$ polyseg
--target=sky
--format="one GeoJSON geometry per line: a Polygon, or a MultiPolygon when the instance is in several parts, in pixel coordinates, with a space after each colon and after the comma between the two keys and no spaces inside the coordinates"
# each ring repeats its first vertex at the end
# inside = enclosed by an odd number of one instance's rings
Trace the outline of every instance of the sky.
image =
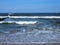
{"type": "Polygon", "coordinates": [[[0,13],[60,13],[60,0],[0,0],[0,13]]]}

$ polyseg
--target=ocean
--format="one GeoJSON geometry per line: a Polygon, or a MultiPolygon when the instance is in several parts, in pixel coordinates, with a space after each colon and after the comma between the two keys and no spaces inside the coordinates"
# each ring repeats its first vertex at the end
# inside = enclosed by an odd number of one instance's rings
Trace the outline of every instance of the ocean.
{"type": "MultiPolygon", "coordinates": [[[[7,22],[4,23],[0,23],[0,43],[41,43],[41,42],[60,42],[59,38],[60,39],[60,18],[5,18],[3,21],[9,21],[10,20],[10,21],[16,21],[11,23],[7,23],[7,22]],[[36,23],[33,23],[34,21],[36,21],[36,23]],[[19,22],[19,24],[14,22],[19,22]],[[32,21],[31,23],[28,22],[32,21]],[[22,21],[22,22],[19,22],[19,21],[22,21]],[[24,21],[25,21],[25,22],[24,21]],[[24,23],[23,23],[24,22],[24,23]],[[28,24],[27,23],[28,23],[28,24]]],[[[0,22],[1,22],[1,21],[0,22]]]]}

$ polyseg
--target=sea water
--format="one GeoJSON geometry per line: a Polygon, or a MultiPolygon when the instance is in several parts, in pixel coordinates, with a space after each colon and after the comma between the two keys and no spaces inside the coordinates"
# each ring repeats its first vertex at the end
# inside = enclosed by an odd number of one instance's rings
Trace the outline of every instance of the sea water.
{"type": "Polygon", "coordinates": [[[11,23],[7,24],[9,23],[1,23],[0,26],[0,42],[13,42],[11,43],[16,42],[14,43],[19,42],[26,42],[24,43],[29,42],[29,43],[32,42],[60,42],[59,38],[60,40],[60,24],[56,23],[56,22],[60,20],[58,19],[50,19],[36,18],[32,19],[28,18],[23,19],[25,18],[18,19],[20,18],[16,18],[12,20],[19,22],[17,21],[24,21],[22,22],[27,21],[27,23],[30,21],[37,21],[37,23],[33,24],[23,24],[11,23]]]}

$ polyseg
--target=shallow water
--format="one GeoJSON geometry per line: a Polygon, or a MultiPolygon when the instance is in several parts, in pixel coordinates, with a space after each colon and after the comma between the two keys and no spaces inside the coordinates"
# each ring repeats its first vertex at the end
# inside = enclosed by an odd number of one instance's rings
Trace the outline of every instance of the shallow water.
{"type": "Polygon", "coordinates": [[[13,23],[11,24],[0,24],[0,42],[60,42],[59,38],[60,40],[60,27],[59,29],[60,25],[60,24],[54,23],[59,20],[51,19],[38,19],[38,23],[34,24],[30,24],[26,25],[28,24],[22,25],[24,24],[21,25],[13,23]]]}

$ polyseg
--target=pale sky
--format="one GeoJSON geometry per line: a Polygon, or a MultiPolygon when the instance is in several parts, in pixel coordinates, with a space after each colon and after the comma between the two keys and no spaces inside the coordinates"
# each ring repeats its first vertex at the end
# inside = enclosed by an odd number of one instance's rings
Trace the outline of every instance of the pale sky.
{"type": "Polygon", "coordinates": [[[9,12],[16,13],[59,13],[60,11],[60,0],[0,0],[0,13],[11,13],[9,12]]]}

